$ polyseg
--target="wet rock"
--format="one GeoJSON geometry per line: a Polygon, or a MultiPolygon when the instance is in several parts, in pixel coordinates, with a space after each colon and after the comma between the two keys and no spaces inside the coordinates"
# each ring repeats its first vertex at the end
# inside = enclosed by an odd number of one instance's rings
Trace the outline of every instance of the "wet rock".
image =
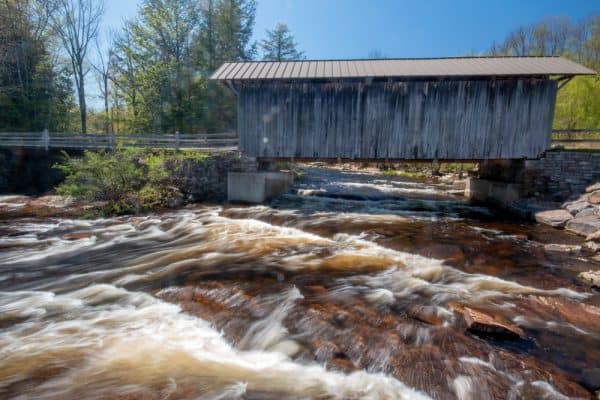
{"type": "Polygon", "coordinates": [[[407,309],[407,315],[420,321],[432,325],[441,325],[445,322],[437,314],[435,308],[430,306],[412,306],[407,309]]]}
{"type": "Polygon", "coordinates": [[[600,230],[597,230],[597,231],[591,234],[586,237],[586,241],[593,241],[600,242],[600,230]]]}
{"type": "Polygon", "coordinates": [[[68,233],[61,236],[62,239],[65,240],[73,241],[83,239],[89,238],[93,236],[93,234],[89,232],[71,232],[73,233],[68,233]]]}
{"type": "Polygon", "coordinates": [[[573,217],[568,211],[561,209],[557,210],[543,211],[535,214],[535,218],[538,223],[542,223],[554,227],[564,227],[573,217]]]}
{"type": "Polygon", "coordinates": [[[600,288],[600,270],[596,270],[598,271],[593,271],[581,272],[578,276],[578,278],[586,283],[592,285],[590,286],[600,288]]]}
{"type": "Polygon", "coordinates": [[[587,241],[582,245],[582,249],[593,254],[600,252],[600,242],[592,241],[587,241]]]}
{"type": "Polygon", "coordinates": [[[588,202],[594,204],[600,204],[600,190],[596,190],[588,195],[588,202]]]}
{"type": "Polygon", "coordinates": [[[416,249],[420,254],[429,258],[433,258],[437,259],[455,261],[461,261],[465,259],[465,255],[460,247],[456,245],[447,244],[439,243],[435,243],[416,249]]]}
{"type": "Polygon", "coordinates": [[[582,377],[580,384],[591,391],[600,391],[600,368],[590,368],[592,369],[587,369],[582,372],[582,377]]]}
{"type": "Polygon", "coordinates": [[[465,306],[463,313],[464,320],[467,325],[467,330],[473,333],[485,336],[490,336],[495,338],[508,339],[526,339],[526,335],[524,331],[516,325],[505,319],[499,316],[493,316],[465,306]]]}
{"type": "Polygon", "coordinates": [[[600,308],[592,305],[568,299],[558,297],[540,296],[532,297],[538,307],[549,312],[547,315],[554,320],[558,316],[565,321],[573,325],[591,332],[597,332],[600,328],[600,308]]]}
{"type": "Polygon", "coordinates": [[[600,190],[600,182],[596,182],[595,184],[591,185],[586,188],[586,192],[589,193],[594,192],[600,190]]]}
{"type": "Polygon", "coordinates": [[[577,213],[576,213],[575,217],[578,218],[597,215],[596,214],[596,209],[592,207],[590,207],[582,210],[577,213]]]}
{"type": "Polygon", "coordinates": [[[581,236],[587,236],[592,234],[599,230],[600,230],[600,218],[594,215],[590,215],[592,216],[579,217],[569,220],[566,224],[566,230],[572,232],[581,236]]]}
{"type": "Polygon", "coordinates": [[[564,207],[567,211],[573,215],[576,215],[587,209],[592,208],[591,204],[585,200],[581,199],[573,202],[565,203],[564,207]]]}
{"type": "Polygon", "coordinates": [[[572,253],[576,253],[580,251],[582,247],[577,245],[557,244],[552,243],[550,244],[545,244],[543,248],[547,251],[557,252],[572,253]]]}

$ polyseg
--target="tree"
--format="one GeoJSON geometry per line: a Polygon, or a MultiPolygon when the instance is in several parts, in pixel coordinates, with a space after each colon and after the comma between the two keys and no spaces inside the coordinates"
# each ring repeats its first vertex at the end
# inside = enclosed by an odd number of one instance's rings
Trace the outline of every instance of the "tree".
{"type": "Polygon", "coordinates": [[[44,129],[57,130],[67,130],[70,125],[70,113],[73,106],[71,89],[68,79],[68,73],[62,68],[54,66],[48,48],[49,37],[44,14],[37,14],[40,10],[39,2],[33,1],[0,0],[0,129],[5,130],[40,131],[44,129]]]}
{"type": "Polygon", "coordinates": [[[61,41],[64,49],[69,56],[73,76],[78,97],[81,122],[81,133],[87,133],[86,121],[87,111],[85,93],[85,78],[88,72],[86,64],[88,48],[98,35],[99,24],[104,12],[104,0],[55,0],[56,3],[48,0],[48,4],[56,4],[55,9],[50,13],[53,27],[61,41]]]}
{"type": "Polygon", "coordinates": [[[265,31],[267,37],[260,42],[260,46],[263,52],[263,60],[278,61],[300,60],[304,58],[304,52],[297,50],[297,45],[291,32],[285,23],[278,23],[274,29],[265,31]]]}
{"type": "Polygon", "coordinates": [[[113,51],[112,47],[108,47],[105,54],[98,41],[96,41],[96,60],[92,65],[96,73],[98,85],[100,91],[100,95],[104,104],[104,124],[103,128],[105,133],[110,133],[112,128],[110,123],[109,102],[111,95],[110,89],[111,77],[111,67],[113,64],[113,51]]]}
{"type": "Polygon", "coordinates": [[[256,0],[220,0],[217,6],[215,19],[218,39],[217,44],[217,64],[223,61],[243,61],[253,59],[256,53],[256,44],[251,42],[256,12],[256,0]]]}

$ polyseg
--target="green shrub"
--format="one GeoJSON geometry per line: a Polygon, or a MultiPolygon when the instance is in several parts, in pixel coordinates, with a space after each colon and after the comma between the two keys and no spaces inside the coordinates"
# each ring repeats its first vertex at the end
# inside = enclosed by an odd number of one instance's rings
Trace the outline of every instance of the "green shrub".
{"type": "Polygon", "coordinates": [[[205,160],[209,155],[161,150],[144,150],[127,148],[110,151],[85,151],[82,157],[71,157],[65,153],[63,161],[53,166],[63,172],[65,176],[64,182],[55,188],[58,194],[72,197],[88,201],[103,202],[102,213],[106,215],[115,214],[136,213],[168,206],[168,200],[182,195],[177,193],[176,185],[174,181],[176,174],[167,170],[167,164],[180,166],[188,159],[199,161],[205,160]]]}

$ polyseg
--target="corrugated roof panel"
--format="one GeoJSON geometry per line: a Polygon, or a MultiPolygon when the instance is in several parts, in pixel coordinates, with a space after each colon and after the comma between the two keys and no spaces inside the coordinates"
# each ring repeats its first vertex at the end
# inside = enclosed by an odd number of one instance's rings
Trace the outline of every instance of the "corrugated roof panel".
{"type": "Polygon", "coordinates": [[[276,66],[274,64],[269,62],[270,63],[266,63],[265,67],[264,67],[259,76],[259,79],[266,79],[269,77],[271,69],[272,69],[276,66]]]}
{"type": "Polygon", "coordinates": [[[294,76],[299,76],[301,68],[302,62],[293,62],[295,63],[290,63],[292,64],[291,75],[294,76]]]}
{"type": "Polygon", "coordinates": [[[316,75],[317,63],[318,62],[312,61],[308,61],[306,62],[308,65],[308,69],[309,71],[307,76],[305,77],[309,79],[315,76],[316,75]]]}
{"type": "Polygon", "coordinates": [[[235,67],[235,64],[231,63],[225,63],[219,67],[213,74],[210,79],[219,79],[227,74],[227,72],[235,67]]]}
{"type": "Polygon", "coordinates": [[[265,63],[261,62],[258,62],[256,66],[252,72],[249,76],[249,79],[256,79],[259,77],[262,70],[265,66],[265,63]]]}
{"type": "Polygon", "coordinates": [[[465,57],[463,58],[410,59],[354,60],[328,60],[273,62],[247,62],[225,63],[214,72],[210,79],[217,80],[287,79],[318,79],[327,78],[332,79],[378,77],[423,77],[482,76],[520,76],[563,75],[567,76],[582,75],[595,75],[594,71],[569,60],[559,57],[465,57]]]}
{"type": "Polygon", "coordinates": [[[286,62],[286,65],[283,73],[283,77],[288,78],[293,78],[294,76],[293,72],[295,63],[293,62],[286,62]]]}
{"type": "Polygon", "coordinates": [[[247,78],[248,79],[252,79],[253,74],[256,69],[260,66],[260,63],[250,63],[253,64],[249,66],[245,73],[245,75],[247,78]]]}
{"type": "Polygon", "coordinates": [[[242,68],[244,65],[244,63],[232,63],[233,67],[231,70],[229,70],[227,74],[223,79],[231,80],[233,77],[240,76],[238,73],[242,68]]]}

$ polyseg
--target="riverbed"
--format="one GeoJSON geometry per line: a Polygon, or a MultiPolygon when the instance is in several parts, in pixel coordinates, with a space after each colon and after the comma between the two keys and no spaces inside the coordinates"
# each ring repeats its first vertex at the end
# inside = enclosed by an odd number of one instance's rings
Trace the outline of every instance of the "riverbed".
{"type": "Polygon", "coordinates": [[[0,398],[71,399],[541,399],[590,398],[597,389],[600,372],[600,295],[577,279],[578,272],[600,268],[600,263],[578,250],[581,238],[468,202],[448,193],[447,185],[404,181],[379,175],[309,168],[291,191],[265,206],[199,205],[165,213],[90,220],[52,217],[0,219],[0,398]],[[471,327],[464,315],[469,312],[493,318],[509,328],[505,333],[471,327]]]}

